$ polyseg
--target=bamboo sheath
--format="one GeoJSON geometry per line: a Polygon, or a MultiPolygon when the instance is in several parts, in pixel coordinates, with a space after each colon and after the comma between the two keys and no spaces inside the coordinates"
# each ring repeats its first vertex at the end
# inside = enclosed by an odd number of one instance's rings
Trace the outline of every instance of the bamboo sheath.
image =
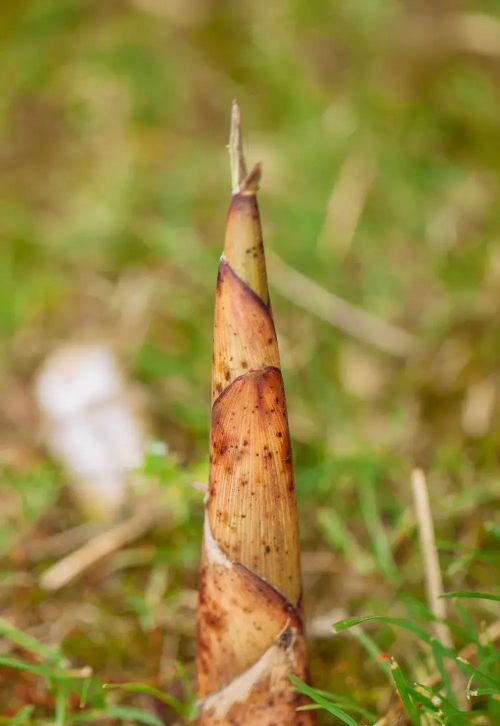
{"type": "Polygon", "coordinates": [[[308,680],[307,655],[301,614],[301,584],[296,495],[285,399],[276,335],[270,306],[259,212],[256,197],[260,176],[259,165],[247,176],[242,151],[239,110],[236,101],[233,105],[230,146],[233,194],[228,214],[224,250],[219,267],[215,306],[209,489],[207,493],[198,610],[197,671],[199,702],[197,726],[312,726],[315,722],[314,712],[295,710],[308,702],[294,690],[289,674],[308,680]]]}

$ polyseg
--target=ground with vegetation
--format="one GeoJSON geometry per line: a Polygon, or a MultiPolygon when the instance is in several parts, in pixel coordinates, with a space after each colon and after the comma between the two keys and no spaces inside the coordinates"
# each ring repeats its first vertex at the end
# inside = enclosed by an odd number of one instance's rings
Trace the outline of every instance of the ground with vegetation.
{"type": "Polygon", "coordinates": [[[495,3],[436,3],[275,1],[246,3],[186,0],[65,0],[17,0],[0,6],[0,229],[0,375],[1,559],[0,723],[178,722],[175,706],[188,715],[192,706],[196,590],[204,496],[187,483],[207,480],[213,295],[230,187],[226,148],[231,98],[239,97],[250,161],[264,164],[260,204],[270,264],[271,296],[280,343],[296,465],[312,680],[323,692],[322,723],[373,723],[386,716],[385,724],[496,724],[500,716],[498,639],[500,452],[499,301],[500,19],[495,3]],[[33,396],[33,376],[46,355],[60,342],[96,340],[112,343],[137,387],[151,437],[168,445],[167,458],[152,449],[141,476],[163,502],[167,518],[141,539],[114,554],[56,593],[42,592],[38,577],[68,550],[68,533],[82,523],[62,472],[46,455],[33,396]],[[452,644],[439,644],[428,602],[410,479],[415,465],[426,473],[445,592],[490,593],[491,599],[463,597],[446,601],[452,644]],[[390,343],[390,332],[355,337],[324,320],[324,294],[309,281],[409,334],[390,343]],[[333,635],[333,622],[372,615],[387,618],[333,635]],[[101,687],[124,682],[145,685],[139,692],[101,687]],[[163,703],[154,689],[170,694],[163,703]]]}

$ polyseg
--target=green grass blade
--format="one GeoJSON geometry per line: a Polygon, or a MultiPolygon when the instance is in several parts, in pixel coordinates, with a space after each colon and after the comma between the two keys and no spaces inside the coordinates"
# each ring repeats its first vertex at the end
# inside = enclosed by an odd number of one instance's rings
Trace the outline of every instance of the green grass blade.
{"type": "Polygon", "coordinates": [[[458,708],[457,698],[453,688],[453,686],[448,669],[445,666],[443,658],[438,646],[438,641],[433,641],[432,646],[432,652],[437,669],[441,677],[441,680],[450,702],[454,708],[458,708]]]}
{"type": "Polygon", "coordinates": [[[290,678],[299,691],[308,696],[316,703],[320,705],[325,710],[335,716],[348,726],[359,726],[359,724],[350,716],[341,709],[319,694],[311,687],[299,680],[296,676],[290,675],[290,678]]]}
{"type": "Polygon", "coordinates": [[[68,715],[66,722],[67,724],[88,723],[93,723],[120,719],[132,721],[149,726],[164,726],[164,723],[159,718],[152,714],[137,708],[125,706],[110,706],[103,710],[92,710],[68,715]]]}
{"type": "MultiPolygon", "coordinates": [[[[457,713],[461,713],[457,707],[453,706],[450,702],[441,692],[426,685],[416,681],[415,686],[423,690],[429,694],[432,698],[436,699],[439,704],[439,707],[446,706],[447,712],[455,714],[457,713]]],[[[415,691],[419,698],[425,698],[419,691],[415,691]]],[[[433,708],[436,708],[435,704],[432,704],[433,708]]]]}
{"type": "Polygon", "coordinates": [[[432,648],[434,642],[436,647],[444,656],[455,659],[456,655],[454,651],[439,643],[427,632],[409,620],[401,618],[395,618],[387,616],[372,615],[374,616],[365,616],[343,619],[332,626],[335,633],[342,632],[362,623],[375,620],[404,628],[413,634],[422,641],[432,648]]]}
{"type": "MultiPolygon", "coordinates": [[[[336,706],[353,711],[369,719],[376,721],[377,719],[377,715],[363,708],[353,701],[345,696],[341,696],[335,693],[328,692],[320,689],[314,689],[317,694],[333,702],[336,706]]],[[[297,708],[297,710],[307,710],[311,708],[311,706],[302,706],[297,708]]],[[[315,707],[320,708],[324,708],[316,703],[315,707]]]]}
{"type": "Polygon", "coordinates": [[[416,702],[418,702],[424,706],[430,714],[434,714],[437,708],[435,703],[428,696],[423,694],[420,690],[415,689],[420,688],[428,692],[431,696],[435,698],[439,698],[439,703],[441,700],[441,696],[436,692],[420,683],[417,682],[414,684],[415,688],[409,688],[409,691],[412,695],[416,702]]]}
{"type": "Polygon", "coordinates": [[[6,721],[11,725],[9,726],[22,726],[30,721],[32,715],[34,711],[34,706],[30,705],[23,705],[19,710],[13,718],[6,721]]]}
{"type": "Polygon", "coordinates": [[[92,683],[92,678],[87,678],[83,681],[80,696],[80,708],[83,708],[86,704],[89,694],[92,683]]]}
{"type": "Polygon", "coordinates": [[[498,682],[486,674],[481,670],[479,666],[476,668],[467,662],[459,658],[456,659],[461,665],[463,669],[473,674],[475,678],[481,678],[495,687],[499,686],[498,682]]]}
{"type": "Polygon", "coordinates": [[[55,722],[56,726],[65,726],[67,722],[66,714],[67,712],[67,695],[68,697],[67,689],[61,686],[58,691],[56,695],[55,714],[55,722]]]}
{"type": "Polygon", "coordinates": [[[133,692],[146,693],[161,701],[173,709],[182,716],[188,716],[191,709],[178,699],[152,686],[146,684],[128,683],[122,684],[105,684],[102,686],[104,690],[113,690],[118,689],[133,692]]]}
{"type": "Polygon", "coordinates": [[[410,718],[414,726],[421,726],[421,721],[419,712],[414,704],[409,692],[409,686],[396,660],[392,658],[391,665],[391,674],[395,685],[399,693],[404,708],[407,714],[410,718]]]}
{"type": "Polygon", "coordinates": [[[335,510],[329,509],[320,509],[318,513],[318,522],[325,539],[331,543],[337,551],[344,553],[354,565],[357,570],[364,574],[373,572],[376,568],[373,556],[359,545],[355,538],[348,530],[345,523],[340,515],[335,510]]]}
{"type": "Polygon", "coordinates": [[[0,617],[0,636],[12,641],[26,650],[36,654],[42,658],[50,661],[54,663],[59,663],[63,658],[61,650],[53,649],[48,647],[28,634],[12,625],[4,619],[0,617]]]}
{"type": "Polygon", "coordinates": [[[387,534],[383,525],[372,473],[371,471],[363,479],[358,487],[360,511],[371,539],[374,554],[377,562],[382,573],[389,582],[396,582],[398,578],[398,573],[392,555],[391,548],[387,534]]]}
{"type": "Polygon", "coordinates": [[[455,609],[457,612],[464,625],[465,631],[469,640],[474,643],[478,649],[481,647],[479,635],[476,627],[473,621],[465,607],[464,607],[460,601],[454,603],[455,609]]]}
{"type": "Polygon", "coordinates": [[[59,672],[42,665],[36,665],[14,657],[6,656],[0,656],[0,665],[19,670],[23,670],[45,678],[49,682],[58,675],[59,672]]]}
{"type": "Polygon", "coordinates": [[[472,591],[460,591],[456,592],[446,593],[440,596],[442,598],[461,598],[476,599],[489,600],[493,601],[500,602],[500,595],[496,595],[489,593],[479,593],[472,591]]]}
{"type": "Polygon", "coordinates": [[[496,688],[482,688],[471,691],[470,692],[470,696],[474,696],[487,695],[496,696],[500,695],[500,686],[496,688]]]}
{"type": "Polygon", "coordinates": [[[476,669],[473,672],[470,677],[466,687],[466,695],[468,700],[470,700],[471,689],[472,683],[477,674],[480,673],[481,674],[484,669],[500,659],[500,652],[494,652],[480,662],[476,669]]]}

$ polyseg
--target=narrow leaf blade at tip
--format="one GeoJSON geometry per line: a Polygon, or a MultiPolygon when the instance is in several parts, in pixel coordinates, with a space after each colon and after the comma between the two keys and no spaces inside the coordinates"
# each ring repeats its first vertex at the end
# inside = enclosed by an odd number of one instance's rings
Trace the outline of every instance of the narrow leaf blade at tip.
{"type": "Polygon", "coordinates": [[[445,599],[453,598],[476,599],[489,600],[493,601],[500,602],[500,595],[496,595],[491,593],[480,593],[472,591],[456,591],[458,592],[443,593],[440,597],[445,599]]]}
{"type": "Polygon", "coordinates": [[[334,715],[340,720],[348,726],[360,726],[353,718],[347,714],[341,709],[330,702],[317,693],[314,689],[301,681],[297,677],[290,675],[289,677],[298,689],[301,692],[308,696],[325,710],[334,715]]]}
{"type": "Polygon", "coordinates": [[[392,659],[391,664],[391,674],[395,685],[400,696],[404,708],[414,726],[421,726],[421,721],[419,712],[414,704],[409,692],[409,687],[398,663],[395,659],[392,659]]]}
{"type": "Polygon", "coordinates": [[[183,703],[176,698],[168,694],[161,691],[153,686],[145,684],[131,683],[125,683],[121,684],[103,684],[103,690],[114,690],[118,689],[130,692],[146,693],[163,702],[181,715],[186,716],[190,709],[189,705],[183,703]]]}
{"type": "Polygon", "coordinates": [[[92,710],[74,714],[68,714],[66,721],[67,724],[107,722],[107,721],[120,719],[132,721],[149,726],[164,726],[164,722],[153,714],[138,708],[126,706],[110,706],[103,710],[92,710]]]}

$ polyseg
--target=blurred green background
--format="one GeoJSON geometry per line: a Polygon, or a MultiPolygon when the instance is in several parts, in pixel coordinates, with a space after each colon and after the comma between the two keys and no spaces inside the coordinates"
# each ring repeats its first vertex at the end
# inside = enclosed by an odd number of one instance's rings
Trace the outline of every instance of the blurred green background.
{"type": "MultiPolygon", "coordinates": [[[[471,551],[493,547],[486,527],[498,503],[500,279],[498,180],[500,169],[500,15],[497,3],[430,2],[269,0],[240,3],[218,0],[19,0],[0,4],[0,304],[1,358],[0,456],[4,497],[16,492],[5,535],[1,602],[18,625],[51,640],[44,628],[56,613],[70,623],[58,638],[70,656],[91,664],[104,680],[146,680],[159,674],[161,658],[182,660],[192,673],[194,618],[192,601],[179,626],[178,608],[195,592],[202,516],[201,495],[176,485],[180,478],[207,477],[212,323],[215,281],[230,191],[227,145],[231,100],[240,101],[249,163],[263,162],[260,202],[266,247],[273,253],[270,268],[271,295],[281,349],[296,464],[308,620],[314,623],[340,608],[348,614],[418,612],[413,598],[425,599],[409,481],[415,464],[427,472],[446,588],[488,589],[497,577],[490,561],[473,562],[471,551]],[[108,340],[143,393],[153,437],[166,442],[174,458],[163,477],[166,502],[173,487],[177,529],[136,547],[146,559],[118,576],[92,577],[50,597],[39,592],[35,579],[45,564],[12,555],[12,549],[43,517],[51,533],[78,521],[60,490],[65,478],[42,452],[32,379],[45,356],[60,342],[108,340]],[[284,263],[325,289],[414,336],[412,354],[395,355],[343,332],[306,309],[318,304],[313,294],[278,275],[284,263]],[[151,616],[146,595],[160,582],[161,615],[151,616]],[[85,617],[74,608],[87,602],[85,617]]],[[[351,693],[377,711],[387,706],[378,671],[353,640],[313,637],[312,673],[318,686],[351,693]]],[[[382,648],[411,659],[405,637],[395,642],[389,630],[382,632],[382,648]]]]}

